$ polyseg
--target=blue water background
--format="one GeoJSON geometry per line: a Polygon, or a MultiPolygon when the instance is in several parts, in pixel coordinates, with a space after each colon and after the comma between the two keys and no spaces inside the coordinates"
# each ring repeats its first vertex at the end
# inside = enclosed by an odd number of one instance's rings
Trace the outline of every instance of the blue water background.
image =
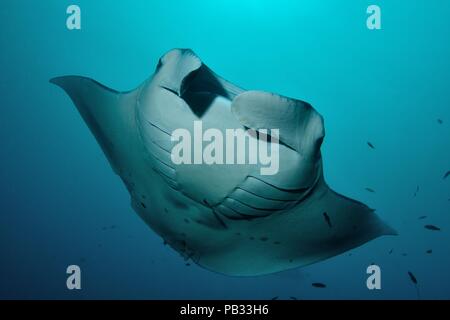
{"type": "Polygon", "coordinates": [[[442,179],[450,164],[450,0],[305,1],[272,0],[180,1],[2,0],[0,6],[0,298],[32,298],[87,299],[91,298],[198,299],[269,299],[275,296],[285,299],[294,296],[300,299],[417,299],[417,292],[406,271],[416,274],[421,298],[450,299],[450,179],[442,179]],[[168,50],[176,47],[191,48],[217,73],[245,88],[271,91],[309,101],[324,117],[327,135],[323,146],[324,168],[327,181],[336,191],[366,203],[399,232],[400,236],[380,238],[348,253],[301,269],[263,277],[243,278],[226,277],[193,265],[188,267],[179,255],[163,245],[162,240],[146,226],[132,210],[126,188],[112,171],[100,148],[65,93],[47,82],[51,77],[69,74],[85,75],[117,90],[133,89],[152,74],[159,57],[168,50]],[[82,31],[68,31],[65,25],[67,5],[79,4],[82,11],[82,31]],[[382,291],[369,291],[366,287],[366,268],[372,262],[382,268],[382,291]],[[66,266],[77,263],[82,269],[82,291],[66,290],[66,266]],[[373,2],[382,8],[382,30],[371,31],[366,28],[366,8],[373,2]],[[424,224],[437,224],[443,231],[435,232],[424,229],[424,224]],[[324,282],[327,289],[312,288],[311,282],[324,282]],[[372,142],[376,149],[370,149],[366,141],[372,142]],[[417,220],[422,215],[429,216],[425,221],[417,220]],[[367,187],[374,189],[376,193],[366,192],[367,187]]]}

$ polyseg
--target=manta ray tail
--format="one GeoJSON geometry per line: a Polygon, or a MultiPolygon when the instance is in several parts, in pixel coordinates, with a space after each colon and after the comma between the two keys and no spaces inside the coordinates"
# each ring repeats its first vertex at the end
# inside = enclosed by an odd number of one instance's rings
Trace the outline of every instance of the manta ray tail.
{"type": "Polygon", "coordinates": [[[82,117],[97,140],[109,161],[113,169],[117,174],[120,164],[116,163],[118,158],[117,153],[130,148],[128,142],[133,130],[135,126],[133,102],[136,98],[136,92],[119,92],[106,87],[91,79],[77,76],[64,76],[51,79],[50,82],[64,89],[73,101],[82,117]]]}

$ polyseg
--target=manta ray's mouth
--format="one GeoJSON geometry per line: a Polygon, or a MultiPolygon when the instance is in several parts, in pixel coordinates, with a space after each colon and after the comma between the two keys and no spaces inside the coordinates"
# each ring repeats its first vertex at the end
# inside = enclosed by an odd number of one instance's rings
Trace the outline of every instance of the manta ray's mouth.
{"type": "Polygon", "coordinates": [[[203,65],[200,68],[192,72],[183,80],[180,92],[180,96],[189,106],[193,112],[195,114],[200,118],[202,117],[214,100],[218,96],[231,100],[233,99],[233,94],[227,91],[217,77],[209,68],[203,65]]]}

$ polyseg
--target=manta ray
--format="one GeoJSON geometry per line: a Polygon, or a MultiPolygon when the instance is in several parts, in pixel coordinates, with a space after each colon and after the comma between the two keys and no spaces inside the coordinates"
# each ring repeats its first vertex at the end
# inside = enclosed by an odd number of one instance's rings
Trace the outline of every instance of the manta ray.
{"type": "MultiPolygon", "coordinates": [[[[162,56],[153,75],[134,90],[126,92],[112,90],[89,78],[76,76],[57,77],[50,81],[66,91],[101,147],[115,173],[122,179],[130,194],[132,207],[151,229],[163,238],[164,242],[184,257],[209,270],[232,276],[252,276],[273,273],[312,264],[337,255],[384,235],[396,235],[395,231],[387,225],[365,204],[338,194],[329,188],[324,179],[320,148],[325,134],[323,118],[309,103],[266,92],[245,90],[225,80],[209,69],[191,49],[173,49],[162,56]],[[279,139],[267,143],[279,143],[279,171],[273,175],[261,175],[258,164],[204,164],[196,165],[174,164],[170,155],[174,144],[170,133],[180,128],[192,131],[194,121],[202,121],[203,128],[215,128],[221,131],[243,128],[257,131],[266,128],[279,128],[279,139]]],[[[261,139],[257,134],[251,139],[261,139]]]]}

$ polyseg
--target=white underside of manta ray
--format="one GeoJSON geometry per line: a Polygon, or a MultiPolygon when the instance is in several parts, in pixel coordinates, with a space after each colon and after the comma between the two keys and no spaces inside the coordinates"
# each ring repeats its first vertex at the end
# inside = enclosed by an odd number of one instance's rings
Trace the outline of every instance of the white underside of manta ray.
{"type": "Polygon", "coordinates": [[[246,91],[226,81],[214,73],[190,50],[175,49],[165,54],[160,60],[155,74],[132,92],[118,92],[107,88],[88,78],[73,76],[61,77],[50,80],[69,94],[87,124],[101,146],[113,169],[122,179],[130,192],[133,208],[151,228],[186,259],[190,259],[202,267],[224,274],[243,276],[266,274],[311,264],[342,253],[383,235],[394,235],[395,231],[382,222],[372,210],[363,204],[335,193],[326,185],[323,176],[320,148],[324,135],[323,119],[308,103],[264,92],[246,91]],[[202,165],[173,164],[170,156],[173,145],[170,134],[176,129],[183,128],[192,132],[194,120],[203,122],[203,128],[217,128],[223,132],[227,129],[250,128],[256,130],[266,128],[279,128],[279,173],[269,176],[260,175],[259,165],[202,165]]]}

